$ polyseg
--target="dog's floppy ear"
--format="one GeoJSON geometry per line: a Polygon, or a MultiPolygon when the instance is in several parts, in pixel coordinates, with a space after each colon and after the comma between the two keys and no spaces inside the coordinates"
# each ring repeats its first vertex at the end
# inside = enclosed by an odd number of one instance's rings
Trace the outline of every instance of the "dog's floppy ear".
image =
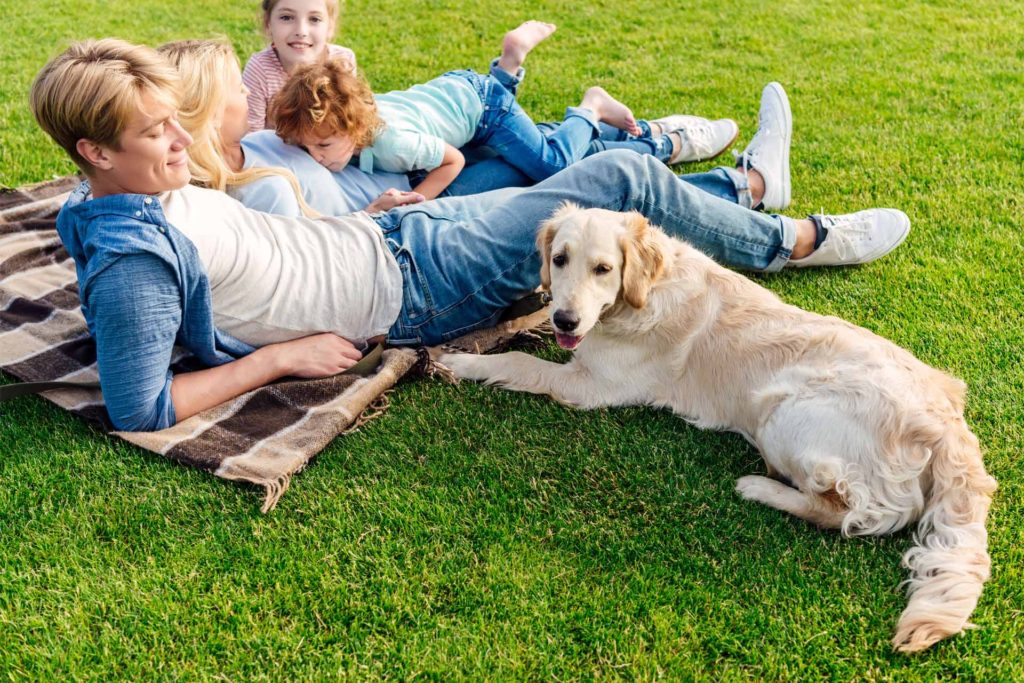
{"type": "Polygon", "coordinates": [[[579,210],[578,206],[570,202],[564,202],[546,222],[542,224],[537,234],[537,248],[541,258],[541,265],[540,278],[543,289],[548,290],[551,284],[550,269],[551,249],[555,234],[561,221],[568,215],[579,210]]]}
{"type": "Polygon", "coordinates": [[[638,309],[645,307],[651,287],[661,275],[664,267],[664,256],[650,229],[650,225],[646,218],[637,212],[632,212],[626,215],[626,234],[619,239],[623,254],[622,291],[624,300],[631,306],[638,309]]]}

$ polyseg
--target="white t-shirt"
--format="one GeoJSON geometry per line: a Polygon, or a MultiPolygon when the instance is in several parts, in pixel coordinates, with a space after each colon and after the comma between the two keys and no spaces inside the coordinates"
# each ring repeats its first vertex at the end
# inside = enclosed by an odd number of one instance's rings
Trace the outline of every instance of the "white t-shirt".
{"type": "Polygon", "coordinates": [[[251,210],[222,192],[190,186],[159,196],[167,220],[194,243],[209,278],[216,326],[255,347],[330,331],[357,343],[387,332],[398,316],[402,305],[402,280],[399,266],[385,243],[380,229],[367,214],[361,212],[338,218],[311,219],[279,216],[251,210]]]}

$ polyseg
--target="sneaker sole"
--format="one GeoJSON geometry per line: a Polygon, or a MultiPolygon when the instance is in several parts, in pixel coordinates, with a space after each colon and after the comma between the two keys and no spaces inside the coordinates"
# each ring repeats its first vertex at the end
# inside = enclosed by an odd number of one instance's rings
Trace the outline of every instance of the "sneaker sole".
{"type": "MultiPolygon", "coordinates": [[[[779,99],[785,114],[785,142],[783,160],[783,185],[784,189],[781,206],[764,207],[770,210],[785,210],[791,202],[790,153],[792,134],[792,113],[787,94],[781,85],[775,81],[767,85],[764,90],[773,92],[779,99]]],[[[765,97],[763,91],[761,99],[765,97]]]]}

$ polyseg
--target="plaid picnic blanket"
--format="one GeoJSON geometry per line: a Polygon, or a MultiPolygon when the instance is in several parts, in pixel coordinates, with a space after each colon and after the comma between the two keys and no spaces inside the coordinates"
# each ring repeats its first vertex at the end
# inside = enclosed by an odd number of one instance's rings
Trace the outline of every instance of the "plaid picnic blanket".
{"type": "MultiPolygon", "coordinates": [[[[133,444],[225,479],[248,482],[265,488],[262,512],[272,510],[294,476],[335,437],[371,418],[386,408],[385,393],[413,369],[430,369],[428,356],[411,349],[387,349],[377,370],[368,376],[344,375],[309,381],[283,381],[257,389],[158,432],[113,432],[99,390],[67,389],[49,391],[43,396],[70,412],[133,444]]],[[[80,309],[74,263],[64,249],[54,228],[57,211],[79,178],[69,177],[25,188],[0,191],[0,370],[24,381],[97,381],[96,351],[80,309]]],[[[544,319],[542,311],[453,342],[454,347],[482,351],[506,345],[544,319]]],[[[182,349],[176,347],[171,366],[175,373],[201,367],[182,349]]]]}

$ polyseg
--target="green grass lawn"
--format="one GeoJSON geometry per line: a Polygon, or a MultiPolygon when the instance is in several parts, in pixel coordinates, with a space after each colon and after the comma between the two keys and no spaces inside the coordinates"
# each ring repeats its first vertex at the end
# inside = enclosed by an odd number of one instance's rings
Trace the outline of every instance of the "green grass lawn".
{"type": "MultiPolygon", "coordinates": [[[[552,2],[470,4],[449,0],[421,3],[349,1],[338,41],[355,49],[362,69],[378,90],[402,86],[461,66],[485,67],[505,29],[529,17],[554,21],[560,30],[530,58],[521,102],[538,120],[555,118],[591,84],[601,84],[645,115],[684,112],[737,119],[743,143],[754,132],[760,88],[771,79],[786,85],[795,113],[792,215],[888,205],[904,208],[914,223],[908,242],[880,262],[859,268],[773,275],[759,280],[791,303],[863,324],[969,383],[968,416],[1000,486],[989,520],[993,574],[973,619],[979,627],[913,658],[891,654],[888,642],[905,601],[899,557],[911,543],[909,531],[888,538],[845,540],[735,496],[735,478],[764,470],[756,453],[737,435],[699,432],[666,413],[638,408],[578,413],[538,397],[419,381],[399,388],[386,415],[326,449],[267,517],[259,514],[260,492],[188,470],[95,431],[39,398],[0,407],[0,678],[12,680],[208,679],[227,680],[397,679],[1010,680],[1024,680],[1024,465],[1024,338],[1021,235],[1024,5],[999,0],[904,2],[710,1],[678,3],[552,2]]],[[[13,186],[69,173],[74,168],[32,122],[25,99],[33,73],[71,40],[111,35],[147,43],[224,33],[243,57],[260,47],[256,2],[167,3],[150,0],[0,2],[9,31],[0,50],[0,184],[13,186]]]]}

